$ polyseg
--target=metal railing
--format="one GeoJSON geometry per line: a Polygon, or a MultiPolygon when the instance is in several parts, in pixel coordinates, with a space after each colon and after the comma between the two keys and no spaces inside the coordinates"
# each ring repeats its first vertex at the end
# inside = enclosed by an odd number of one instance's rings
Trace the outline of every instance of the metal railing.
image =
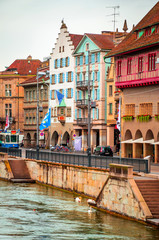
{"type": "MultiPolygon", "coordinates": [[[[133,170],[137,172],[143,172],[147,173],[150,172],[149,165],[149,161],[146,159],[123,158],[115,157],[103,156],[99,156],[91,155],[91,165],[89,165],[88,156],[85,154],[64,153],[53,152],[39,151],[39,159],[41,160],[53,162],[58,163],[69,164],[88,167],[88,166],[96,168],[104,169],[108,169],[110,163],[115,163],[127,165],[131,165],[133,166],[133,170]]],[[[35,159],[36,159],[37,155],[35,154],[37,154],[35,150],[26,150],[26,158],[35,159]]]]}
{"type": "Polygon", "coordinates": [[[22,150],[17,148],[10,148],[0,147],[0,152],[4,152],[11,156],[22,157],[22,150]]]}

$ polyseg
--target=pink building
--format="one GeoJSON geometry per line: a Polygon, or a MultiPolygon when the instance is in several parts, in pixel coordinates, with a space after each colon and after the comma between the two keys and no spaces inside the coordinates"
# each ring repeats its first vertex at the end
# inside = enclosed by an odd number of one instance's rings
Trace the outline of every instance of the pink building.
{"type": "Polygon", "coordinates": [[[121,137],[122,157],[129,157],[140,158],[150,155],[155,163],[159,162],[159,23],[159,1],[146,15],[133,29],[119,45],[106,55],[106,58],[115,56],[116,87],[120,89],[122,93],[121,95],[122,99],[121,112],[121,137]]]}

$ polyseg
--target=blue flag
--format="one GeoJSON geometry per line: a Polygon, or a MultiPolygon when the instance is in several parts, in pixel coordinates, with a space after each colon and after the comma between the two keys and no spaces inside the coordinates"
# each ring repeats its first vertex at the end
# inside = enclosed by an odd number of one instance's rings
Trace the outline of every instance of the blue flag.
{"type": "Polygon", "coordinates": [[[59,102],[59,106],[61,104],[62,100],[64,97],[64,95],[58,91],[56,90],[57,97],[59,102]]]}
{"type": "Polygon", "coordinates": [[[49,110],[42,121],[40,125],[40,129],[39,127],[40,131],[44,129],[45,128],[49,127],[51,124],[51,118],[50,120],[51,116],[51,110],[49,107],[49,110]]]}

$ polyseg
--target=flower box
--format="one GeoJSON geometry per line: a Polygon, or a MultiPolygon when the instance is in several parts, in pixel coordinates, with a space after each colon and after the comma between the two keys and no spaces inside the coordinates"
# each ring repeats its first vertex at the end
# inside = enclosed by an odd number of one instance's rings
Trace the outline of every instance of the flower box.
{"type": "Polygon", "coordinates": [[[159,120],[159,114],[156,114],[155,116],[155,120],[159,120]]]}
{"type": "Polygon", "coordinates": [[[141,122],[147,122],[152,118],[151,115],[147,114],[148,115],[137,115],[137,120],[141,122]]]}
{"type": "Polygon", "coordinates": [[[135,118],[134,117],[133,115],[124,115],[123,118],[123,120],[127,121],[131,121],[135,118]]]}

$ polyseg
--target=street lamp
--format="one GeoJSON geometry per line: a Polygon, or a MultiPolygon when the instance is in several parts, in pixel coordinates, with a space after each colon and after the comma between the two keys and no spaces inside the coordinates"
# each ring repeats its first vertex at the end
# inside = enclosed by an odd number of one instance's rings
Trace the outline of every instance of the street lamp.
{"type": "Polygon", "coordinates": [[[37,70],[37,76],[36,74],[37,85],[37,148],[36,146],[37,154],[37,160],[39,160],[39,79],[40,77],[49,75],[49,71],[44,72],[40,72],[38,68],[37,70]]]}
{"type": "Polygon", "coordinates": [[[88,164],[90,168],[91,166],[91,135],[90,137],[91,131],[91,113],[90,102],[91,98],[90,93],[90,52],[88,49],[88,147],[87,151],[88,157],[88,164]]]}

